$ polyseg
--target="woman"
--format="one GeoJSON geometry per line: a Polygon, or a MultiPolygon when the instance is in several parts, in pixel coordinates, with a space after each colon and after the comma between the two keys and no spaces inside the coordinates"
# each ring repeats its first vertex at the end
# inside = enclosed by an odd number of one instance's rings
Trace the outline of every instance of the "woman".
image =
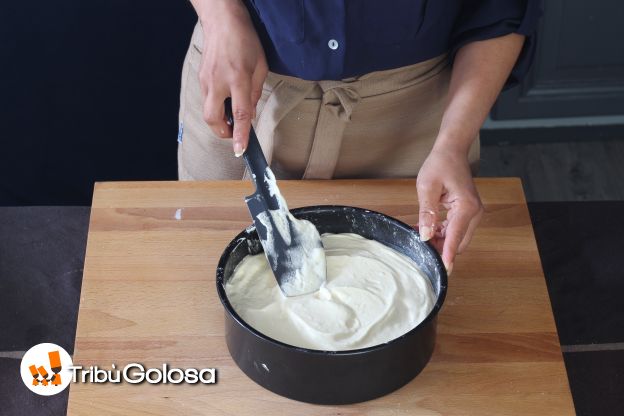
{"type": "Polygon", "coordinates": [[[178,159],[180,180],[239,179],[247,175],[241,158],[253,122],[264,151],[278,179],[334,178],[415,177],[419,203],[419,230],[424,241],[434,238],[450,273],[456,255],[467,246],[484,210],[472,179],[479,157],[478,131],[503,86],[515,83],[526,72],[534,52],[536,23],[541,12],[539,0],[386,0],[382,1],[332,0],[192,0],[199,18],[183,68],[178,159]],[[225,122],[223,101],[231,96],[235,121],[234,130],[225,122]],[[440,221],[440,208],[448,210],[445,221],[440,221]]]}

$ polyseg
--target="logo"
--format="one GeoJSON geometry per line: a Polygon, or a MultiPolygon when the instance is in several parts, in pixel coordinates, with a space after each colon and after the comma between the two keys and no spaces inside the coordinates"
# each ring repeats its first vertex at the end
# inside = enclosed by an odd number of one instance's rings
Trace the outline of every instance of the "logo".
{"type": "Polygon", "coordinates": [[[22,380],[29,389],[36,394],[48,396],[60,393],[69,385],[72,380],[72,371],[70,370],[73,366],[72,360],[69,354],[61,347],[52,343],[41,343],[31,348],[26,352],[21,361],[20,370],[22,380]]]}
{"type": "Polygon", "coordinates": [[[86,368],[80,366],[75,366],[71,368],[73,376],[72,381],[78,383],[116,383],[125,382],[131,384],[139,384],[145,382],[152,384],[178,384],[182,383],[193,384],[199,383],[206,384],[215,384],[217,381],[217,374],[216,369],[212,368],[197,369],[193,368],[182,369],[169,366],[167,363],[163,363],[162,368],[147,368],[139,363],[131,363],[119,370],[116,365],[112,363],[110,371],[94,366],[86,368]]]}

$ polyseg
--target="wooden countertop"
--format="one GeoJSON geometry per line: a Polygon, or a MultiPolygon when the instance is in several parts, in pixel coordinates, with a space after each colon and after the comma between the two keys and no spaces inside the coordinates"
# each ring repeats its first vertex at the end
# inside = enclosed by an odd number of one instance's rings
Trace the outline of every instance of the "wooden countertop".
{"type": "MultiPolygon", "coordinates": [[[[456,260],[446,300],[439,317],[437,346],[431,361],[421,374],[403,388],[380,399],[348,406],[318,406],[293,401],[269,392],[246,377],[229,357],[224,338],[223,310],[215,291],[215,270],[218,259],[227,243],[251,221],[242,198],[253,190],[251,183],[240,181],[196,182],[133,182],[96,184],[91,214],[73,365],[109,369],[113,362],[119,368],[133,362],[161,368],[163,363],[179,367],[217,367],[218,383],[214,385],[89,384],[75,382],[70,389],[68,415],[193,415],[388,415],[562,415],[575,414],[536,244],[520,181],[514,178],[476,179],[486,213],[469,249],[456,260]]],[[[328,204],[352,205],[380,211],[413,225],[417,223],[417,198],[413,180],[344,180],[336,181],[280,181],[281,188],[291,208],[307,205],[328,204]]]]}

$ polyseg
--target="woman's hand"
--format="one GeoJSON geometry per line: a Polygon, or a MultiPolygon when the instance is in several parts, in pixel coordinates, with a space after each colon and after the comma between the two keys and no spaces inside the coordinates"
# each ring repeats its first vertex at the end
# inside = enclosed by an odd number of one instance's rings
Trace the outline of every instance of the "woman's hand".
{"type": "Polygon", "coordinates": [[[417,180],[417,187],[420,206],[419,213],[419,231],[424,241],[434,238],[433,243],[440,252],[448,273],[452,270],[456,254],[462,252],[470,241],[484,211],[472,178],[467,156],[471,145],[477,136],[480,128],[511,71],[524,44],[524,36],[512,33],[501,37],[468,43],[457,52],[454,60],[446,107],[435,145],[421,168],[417,180]],[[440,215],[440,206],[448,211],[445,220],[440,215]]]}
{"type": "Polygon", "coordinates": [[[236,156],[242,155],[247,145],[251,122],[255,115],[255,108],[261,96],[263,84],[268,72],[268,68],[264,52],[246,7],[240,0],[193,0],[194,5],[201,19],[204,36],[202,59],[199,71],[200,84],[204,98],[203,115],[205,120],[217,136],[224,138],[233,137],[233,148],[236,156]],[[232,98],[233,117],[235,121],[233,130],[226,122],[224,111],[224,100],[228,97],[232,98]]]}
{"type": "Polygon", "coordinates": [[[464,151],[434,147],[421,168],[417,178],[417,188],[419,203],[419,230],[422,240],[426,241],[433,238],[432,242],[441,254],[444,263],[450,275],[456,254],[461,253],[469,243],[476,228],[482,216],[484,210],[473,181],[467,156],[464,151]],[[447,211],[445,220],[440,214],[440,207],[447,211]]]}

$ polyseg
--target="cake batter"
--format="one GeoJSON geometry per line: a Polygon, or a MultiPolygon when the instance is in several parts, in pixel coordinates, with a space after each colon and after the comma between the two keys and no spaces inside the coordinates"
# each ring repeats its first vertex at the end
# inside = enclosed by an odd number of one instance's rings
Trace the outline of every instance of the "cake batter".
{"type": "Polygon", "coordinates": [[[327,280],[317,292],[288,298],[282,294],[263,253],[248,256],[240,262],[225,287],[228,298],[234,309],[248,324],[260,332],[272,338],[291,345],[313,349],[337,351],[363,348],[384,343],[401,336],[419,324],[431,311],[435,302],[435,296],[429,280],[411,259],[380,243],[354,234],[323,234],[322,239],[325,250],[327,270],[327,280]]]}

